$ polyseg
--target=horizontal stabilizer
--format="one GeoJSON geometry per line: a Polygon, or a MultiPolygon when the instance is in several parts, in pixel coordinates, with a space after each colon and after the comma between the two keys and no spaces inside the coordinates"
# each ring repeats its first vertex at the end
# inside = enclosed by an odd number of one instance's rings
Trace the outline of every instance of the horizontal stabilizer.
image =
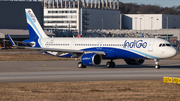
{"type": "Polygon", "coordinates": [[[8,33],[7,35],[10,41],[12,46],[15,47],[16,45],[12,39],[9,35],[8,33]]]}

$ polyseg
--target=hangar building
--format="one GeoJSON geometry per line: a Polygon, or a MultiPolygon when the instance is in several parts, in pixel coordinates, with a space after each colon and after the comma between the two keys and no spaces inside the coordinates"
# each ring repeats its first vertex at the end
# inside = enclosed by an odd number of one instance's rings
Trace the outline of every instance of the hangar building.
{"type": "Polygon", "coordinates": [[[125,14],[123,15],[122,16],[122,21],[123,21],[122,25],[122,29],[126,29],[139,30],[152,30],[167,29],[165,28],[172,29],[179,29],[180,27],[180,15],[176,15],[160,14],[125,14]]]}
{"type": "Polygon", "coordinates": [[[59,2],[55,1],[51,2],[47,1],[44,1],[44,28],[47,29],[52,29],[67,30],[71,30],[76,31],[81,34],[82,34],[82,31],[85,31],[89,29],[120,29],[120,16],[119,5],[115,5],[115,1],[111,2],[105,1],[107,2],[96,0],[91,0],[83,1],[85,0],[72,1],[60,0],[59,2]]]}
{"type": "Polygon", "coordinates": [[[0,19],[0,29],[26,29],[28,28],[27,25],[25,13],[25,8],[32,8],[32,9],[34,12],[36,16],[39,21],[41,26],[43,26],[43,7],[41,2],[36,2],[20,1],[0,1],[0,14],[1,12],[0,19]]]}
{"type": "MultiPolygon", "coordinates": [[[[29,38],[28,28],[26,20],[25,12],[25,8],[32,8],[36,16],[39,21],[41,26],[43,27],[43,7],[42,2],[26,1],[0,1],[0,34],[0,47],[4,47],[3,45],[3,41],[6,37],[7,39],[7,34],[11,35],[12,38],[16,40],[23,40],[29,38]]],[[[46,31],[47,34],[51,36],[53,35],[53,34],[46,31]]]]}

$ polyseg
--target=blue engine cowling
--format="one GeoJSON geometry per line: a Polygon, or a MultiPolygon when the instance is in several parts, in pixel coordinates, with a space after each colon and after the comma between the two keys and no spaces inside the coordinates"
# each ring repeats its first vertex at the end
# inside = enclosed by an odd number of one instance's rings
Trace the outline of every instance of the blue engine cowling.
{"type": "Polygon", "coordinates": [[[89,65],[99,65],[100,64],[102,59],[101,55],[93,53],[86,53],[88,54],[83,54],[82,58],[81,56],[81,61],[84,65],[88,66],[89,65]]]}

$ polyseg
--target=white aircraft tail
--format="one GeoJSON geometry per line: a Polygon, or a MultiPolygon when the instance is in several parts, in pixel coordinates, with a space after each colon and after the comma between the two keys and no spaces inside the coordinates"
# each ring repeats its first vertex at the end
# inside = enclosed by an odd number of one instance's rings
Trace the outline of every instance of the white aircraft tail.
{"type": "Polygon", "coordinates": [[[28,26],[29,34],[30,39],[37,39],[41,38],[48,37],[44,32],[35,15],[32,10],[33,9],[25,9],[26,17],[28,26]]]}

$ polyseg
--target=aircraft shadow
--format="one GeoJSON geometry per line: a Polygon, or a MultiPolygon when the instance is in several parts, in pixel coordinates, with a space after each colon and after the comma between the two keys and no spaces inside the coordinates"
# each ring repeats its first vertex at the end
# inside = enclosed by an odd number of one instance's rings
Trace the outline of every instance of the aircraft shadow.
{"type": "MultiPolygon", "coordinates": [[[[115,69],[120,68],[156,68],[152,65],[117,65],[114,67],[115,69]]],[[[180,65],[175,65],[177,66],[161,66],[161,68],[179,68],[180,70],[180,65]]],[[[100,65],[96,66],[92,66],[92,67],[101,68],[106,68],[106,65],[100,65]]],[[[113,69],[112,67],[111,69],[113,69]]]]}

